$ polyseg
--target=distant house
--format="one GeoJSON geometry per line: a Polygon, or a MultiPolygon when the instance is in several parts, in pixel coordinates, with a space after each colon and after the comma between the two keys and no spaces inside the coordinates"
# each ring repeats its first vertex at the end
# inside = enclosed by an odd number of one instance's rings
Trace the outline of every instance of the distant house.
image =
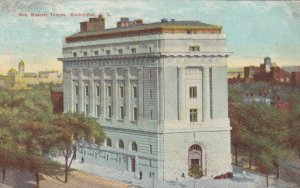
{"type": "Polygon", "coordinates": [[[271,60],[271,58],[267,57],[264,58],[264,63],[260,65],[260,67],[251,66],[245,67],[244,66],[244,70],[245,78],[246,82],[255,81],[262,81],[275,83],[290,84],[291,82],[291,74],[287,71],[277,66],[276,63],[272,63],[271,60]]]}
{"type": "Polygon", "coordinates": [[[251,92],[246,92],[244,98],[244,103],[264,103],[268,105],[271,105],[272,100],[271,99],[270,95],[266,92],[261,92],[258,94],[251,92]]]}
{"type": "Polygon", "coordinates": [[[288,111],[292,109],[292,105],[291,102],[281,100],[280,96],[276,95],[274,95],[271,93],[264,91],[262,91],[257,93],[251,92],[246,92],[244,96],[243,102],[246,103],[250,104],[251,103],[257,103],[269,105],[272,105],[276,107],[281,111],[288,111]]]}

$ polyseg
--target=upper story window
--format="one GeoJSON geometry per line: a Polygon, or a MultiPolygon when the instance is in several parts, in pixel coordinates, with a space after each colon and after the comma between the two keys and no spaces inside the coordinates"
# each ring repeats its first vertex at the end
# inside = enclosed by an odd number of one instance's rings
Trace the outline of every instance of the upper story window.
{"type": "Polygon", "coordinates": [[[133,86],[132,96],[133,98],[137,98],[138,96],[137,86],[133,86]]]}
{"type": "Polygon", "coordinates": [[[150,99],[152,99],[152,90],[149,91],[150,99]]]}
{"type": "Polygon", "coordinates": [[[79,106],[77,102],[75,105],[75,112],[79,113],[77,112],[79,112],[79,106]]]}
{"type": "Polygon", "coordinates": [[[94,51],[94,55],[97,56],[99,55],[99,52],[98,51],[94,51]]]}
{"type": "Polygon", "coordinates": [[[120,139],[118,145],[119,148],[124,149],[124,144],[123,140],[120,139]]]}
{"type": "Polygon", "coordinates": [[[135,54],[136,52],[136,48],[132,48],[131,51],[132,54],[135,54]]]}
{"type": "Polygon", "coordinates": [[[112,116],[112,107],[110,106],[108,106],[108,118],[111,118],[112,116]]]}
{"type": "Polygon", "coordinates": [[[110,55],[111,53],[111,51],[110,50],[106,50],[106,55],[110,55]]]}
{"type": "Polygon", "coordinates": [[[152,154],[152,145],[149,145],[149,153],[152,154]]]}
{"type": "Polygon", "coordinates": [[[138,151],[138,148],[136,142],[133,141],[132,144],[132,149],[131,147],[132,151],[138,151]]]}
{"type": "Polygon", "coordinates": [[[100,117],[100,105],[96,105],[96,113],[97,117],[100,117]]]}
{"type": "Polygon", "coordinates": [[[73,57],[77,57],[77,52],[73,52],[73,57]]]}
{"type": "Polygon", "coordinates": [[[133,113],[133,121],[137,121],[138,117],[138,109],[135,107],[134,106],[133,113]]]}
{"type": "Polygon", "coordinates": [[[85,96],[89,96],[89,85],[86,85],[85,88],[85,96]]]}
{"type": "Polygon", "coordinates": [[[100,87],[98,83],[96,86],[96,95],[99,96],[100,96],[100,87]]]}
{"type": "Polygon", "coordinates": [[[187,30],[187,34],[192,34],[192,30],[187,30]]]}
{"type": "Polygon", "coordinates": [[[86,115],[90,114],[89,113],[89,105],[87,103],[85,106],[86,109],[85,110],[86,115]]]}
{"type": "Polygon", "coordinates": [[[108,86],[107,89],[107,93],[108,97],[111,97],[112,95],[112,90],[111,86],[108,86]]]}
{"type": "Polygon", "coordinates": [[[120,98],[123,98],[124,96],[124,86],[120,86],[119,89],[120,94],[120,98]]]}
{"type": "Polygon", "coordinates": [[[123,54],[123,49],[119,49],[118,52],[119,55],[123,54]]]}
{"type": "Polygon", "coordinates": [[[189,94],[190,98],[197,98],[197,87],[193,86],[194,87],[190,87],[189,90],[189,94]]]}
{"type": "Polygon", "coordinates": [[[79,87],[76,83],[75,86],[75,93],[77,97],[79,94],[79,87]]]}
{"type": "Polygon", "coordinates": [[[198,121],[197,118],[198,120],[197,115],[197,109],[190,109],[190,122],[197,122],[198,121]]]}
{"type": "Polygon", "coordinates": [[[149,78],[152,78],[152,70],[150,68],[149,73],[149,78]]]}
{"type": "Polygon", "coordinates": [[[87,55],[87,52],[83,52],[84,57],[88,56],[87,55]]]}
{"type": "Polygon", "coordinates": [[[149,52],[152,52],[152,48],[150,46],[149,48],[149,52]]]}
{"type": "Polygon", "coordinates": [[[106,142],[106,146],[107,146],[111,147],[112,145],[111,139],[109,138],[107,138],[106,142]]]}
{"type": "Polygon", "coordinates": [[[200,51],[200,47],[198,46],[189,46],[189,51],[200,51]]]}
{"type": "Polygon", "coordinates": [[[124,107],[122,105],[120,108],[120,119],[123,120],[124,118],[124,107]]]}

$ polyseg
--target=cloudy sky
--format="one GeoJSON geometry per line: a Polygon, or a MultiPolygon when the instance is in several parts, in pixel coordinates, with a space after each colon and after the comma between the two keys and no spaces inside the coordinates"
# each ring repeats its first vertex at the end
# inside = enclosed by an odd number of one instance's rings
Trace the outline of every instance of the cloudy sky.
{"type": "Polygon", "coordinates": [[[284,1],[269,1],[265,2],[257,1],[226,1],[168,0],[161,1],[155,0],[150,1],[136,0],[109,1],[97,0],[47,0],[47,2],[40,0],[1,0],[0,11],[0,74],[6,73],[9,68],[16,67],[21,58],[26,62],[27,70],[33,71],[54,69],[61,70],[61,63],[55,59],[62,56],[62,38],[79,31],[79,22],[87,20],[87,17],[72,17],[69,13],[111,14],[106,19],[106,28],[115,27],[117,21],[121,17],[128,17],[132,19],[143,18],[145,22],[156,22],[163,18],[173,18],[177,20],[198,20],[202,22],[219,25],[223,26],[223,31],[227,37],[227,42],[229,50],[234,52],[229,61],[229,66],[242,66],[252,64],[256,65],[262,62],[263,57],[270,56],[274,62],[280,65],[300,65],[300,2],[294,1],[282,2],[284,1]],[[19,16],[28,13],[65,13],[66,17],[53,17],[51,16],[43,17],[19,16]]]}

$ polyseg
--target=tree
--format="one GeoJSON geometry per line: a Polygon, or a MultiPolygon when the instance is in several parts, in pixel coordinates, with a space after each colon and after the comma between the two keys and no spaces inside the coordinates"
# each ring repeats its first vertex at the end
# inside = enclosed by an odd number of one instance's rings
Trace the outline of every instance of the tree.
{"type": "Polygon", "coordinates": [[[33,91],[22,91],[18,92],[12,91],[5,91],[0,94],[0,138],[0,147],[1,151],[0,166],[2,167],[3,181],[5,177],[5,169],[13,167],[21,170],[25,170],[30,172],[34,172],[36,176],[37,186],[39,186],[39,173],[42,172],[47,173],[60,167],[59,164],[48,157],[47,151],[53,148],[56,141],[56,136],[61,134],[59,132],[47,123],[51,119],[52,108],[49,96],[44,90],[35,90],[33,91]]]}
{"type": "Polygon", "coordinates": [[[84,142],[91,143],[96,142],[94,143],[101,144],[104,140],[104,133],[100,125],[95,118],[87,117],[83,114],[73,113],[63,113],[65,114],[57,115],[52,121],[52,125],[57,127],[61,131],[61,135],[58,139],[59,144],[57,148],[63,155],[65,162],[64,166],[65,170],[65,184],[68,180],[68,174],[75,155],[76,155],[77,147],[84,142]]]}

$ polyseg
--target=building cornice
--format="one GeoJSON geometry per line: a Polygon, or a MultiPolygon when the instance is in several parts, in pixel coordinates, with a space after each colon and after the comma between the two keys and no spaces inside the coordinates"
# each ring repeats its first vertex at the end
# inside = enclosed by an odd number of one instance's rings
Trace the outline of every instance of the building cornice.
{"type": "Polygon", "coordinates": [[[198,53],[192,52],[155,52],[151,53],[142,53],[132,54],[112,55],[95,56],[81,57],[74,57],[58,58],[59,61],[66,62],[74,62],[87,61],[106,60],[114,60],[129,59],[146,58],[150,58],[169,57],[227,57],[233,54],[233,52],[196,52],[198,53]]]}

